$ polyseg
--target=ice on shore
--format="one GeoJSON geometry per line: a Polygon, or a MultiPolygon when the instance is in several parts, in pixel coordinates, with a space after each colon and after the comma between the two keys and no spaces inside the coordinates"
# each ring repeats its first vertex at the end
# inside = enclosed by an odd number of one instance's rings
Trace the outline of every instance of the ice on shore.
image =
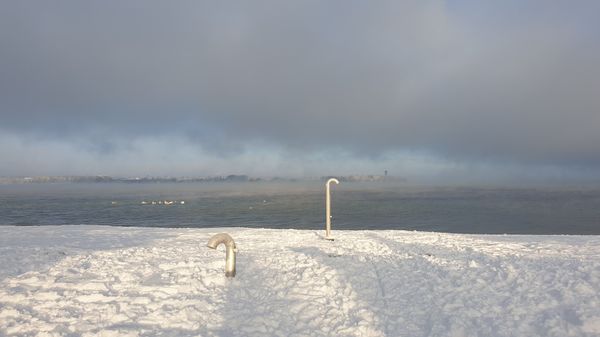
{"type": "Polygon", "coordinates": [[[467,235],[396,231],[334,231],[335,242],[323,240],[319,231],[230,228],[226,229],[170,229],[88,226],[0,227],[0,336],[7,336],[330,336],[600,336],[600,236],[517,236],[467,235]],[[238,245],[237,276],[233,279],[225,279],[223,246],[218,252],[205,247],[210,236],[223,231],[230,233],[238,245]]]}

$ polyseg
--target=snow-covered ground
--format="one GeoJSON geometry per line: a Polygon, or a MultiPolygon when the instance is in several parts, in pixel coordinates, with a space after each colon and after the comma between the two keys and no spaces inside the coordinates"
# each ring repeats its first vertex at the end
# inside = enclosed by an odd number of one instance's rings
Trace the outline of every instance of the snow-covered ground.
{"type": "Polygon", "coordinates": [[[318,231],[231,228],[223,229],[165,229],[88,226],[42,227],[0,227],[0,336],[89,336],[496,336],[600,336],[600,236],[513,236],[467,235],[399,231],[333,231],[336,241],[324,241],[318,231]],[[229,232],[238,244],[237,277],[225,279],[223,246],[217,251],[207,248],[206,244],[211,235],[220,232],[229,232]]]}

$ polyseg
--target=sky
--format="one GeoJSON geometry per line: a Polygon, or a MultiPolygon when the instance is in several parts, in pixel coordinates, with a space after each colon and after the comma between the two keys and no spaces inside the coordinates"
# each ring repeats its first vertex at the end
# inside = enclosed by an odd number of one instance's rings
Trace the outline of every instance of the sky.
{"type": "Polygon", "coordinates": [[[389,173],[416,181],[507,182],[600,181],[600,26],[598,1],[231,1],[56,1],[0,1],[0,176],[57,175],[202,176],[236,174],[300,177],[389,173]]]}

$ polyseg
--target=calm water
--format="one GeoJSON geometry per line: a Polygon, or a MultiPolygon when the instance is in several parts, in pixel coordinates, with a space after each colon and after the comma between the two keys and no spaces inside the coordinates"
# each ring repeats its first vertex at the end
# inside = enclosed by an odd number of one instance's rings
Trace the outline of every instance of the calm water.
{"type": "MultiPolygon", "coordinates": [[[[197,183],[187,184],[132,184],[109,183],[105,184],[50,184],[0,185],[0,225],[99,225],[177,227],[211,227],[234,226],[278,228],[321,229],[324,225],[324,191],[322,183],[296,183],[276,184],[272,183],[218,184],[197,183]],[[160,205],[141,205],[142,201],[155,201],[160,200],[183,200],[186,204],[160,205]]],[[[398,229],[468,233],[573,234],[600,234],[600,190],[560,190],[428,188],[413,188],[375,184],[344,183],[332,187],[333,229],[398,229]]]]}

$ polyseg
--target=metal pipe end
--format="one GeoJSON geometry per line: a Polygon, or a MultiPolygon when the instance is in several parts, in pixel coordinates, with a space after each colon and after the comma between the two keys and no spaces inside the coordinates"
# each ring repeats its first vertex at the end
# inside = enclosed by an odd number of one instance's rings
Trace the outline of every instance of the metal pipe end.
{"type": "Polygon", "coordinates": [[[228,247],[233,246],[231,247],[235,247],[235,243],[234,241],[229,234],[225,233],[220,233],[211,237],[207,245],[210,248],[215,249],[217,248],[219,244],[223,243],[224,244],[228,247]]]}
{"type": "Polygon", "coordinates": [[[216,249],[220,244],[224,244],[226,247],[226,260],[225,271],[226,277],[235,277],[235,257],[237,250],[235,243],[231,236],[226,233],[220,233],[211,237],[207,245],[210,249],[216,249]]]}
{"type": "Polygon", "coordinates": [[[327,182],[326,184],[329,184],[333,182],[333,183],[338,184],[339,184],[339,180],[338,180],[335,178],[330,178],[327,182]]]}

